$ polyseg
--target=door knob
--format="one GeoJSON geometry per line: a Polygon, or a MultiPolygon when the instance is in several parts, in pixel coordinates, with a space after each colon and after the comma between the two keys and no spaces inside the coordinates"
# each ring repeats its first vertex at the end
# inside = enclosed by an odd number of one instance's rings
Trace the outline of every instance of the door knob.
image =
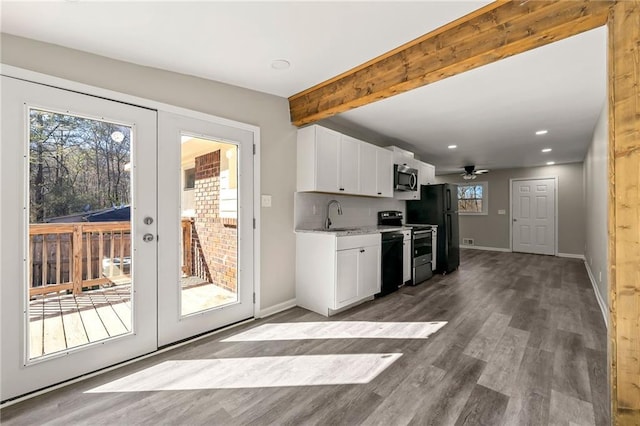
{"type": "Polygon", "coordinates": [[[151,242],[155,239],[154,238],[153,234],[148,233],[143,235],[143,241],[147,242],[151,242]]]}
{"type": "Polygon", "coordinates": [[[153,218],[149,217],[145,217],[143,220],[144,224],[149,225],[153,224],[154,221],[153,218]]]}
{"type": "Polygon", "coordinates": [[[515,218],[514,217],[513,222],[517,222],[517,219],[515,218]]]}

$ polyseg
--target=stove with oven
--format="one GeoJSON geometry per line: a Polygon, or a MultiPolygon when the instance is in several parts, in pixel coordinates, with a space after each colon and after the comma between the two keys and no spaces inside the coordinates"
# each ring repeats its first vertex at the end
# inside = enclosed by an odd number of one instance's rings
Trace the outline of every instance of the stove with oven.
{"type": "Polygon", "coordinates": [[[406,224],[412,228],[412,251],[413,255],[412,266],[412,279],[413,285],[417,285],[429,279],[433,276],[433,270],[436,263],[436,250],[435,250],[437,238],[437,226],[427,225],[406,224]]]}
{"type": "MultiPolygon", "coordinates": [[[[413,285],[417,285],[432,277],[436,262],[436,250],[435,250],[437,238],[437,226],[421,224],[405,224],[412,227],[412,280],[406,284],[413,285]]],[[[378,213],[378,224],[385,226],[402,226],[403,215],[401,211],[382,211],[378,213]]]]}

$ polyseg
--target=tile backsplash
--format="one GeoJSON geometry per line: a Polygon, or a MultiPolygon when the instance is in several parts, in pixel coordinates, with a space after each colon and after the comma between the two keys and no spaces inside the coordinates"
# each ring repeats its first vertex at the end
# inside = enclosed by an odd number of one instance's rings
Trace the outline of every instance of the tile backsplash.
{"type": "Polygon", "coordinates": [[[371,226],[377,224],[377,212],[384,210],[398,210],[406,213],[406,202],[389,198],[379,198],[351,196],[319,193],[296,192],[294,198],[294,229],[312,229],[324,227],[327,205],[330,200],[337,200],[341,205],[343,214],[339,216],[335,205],[331,207],[330,215],[333,227],[371,226]]]}

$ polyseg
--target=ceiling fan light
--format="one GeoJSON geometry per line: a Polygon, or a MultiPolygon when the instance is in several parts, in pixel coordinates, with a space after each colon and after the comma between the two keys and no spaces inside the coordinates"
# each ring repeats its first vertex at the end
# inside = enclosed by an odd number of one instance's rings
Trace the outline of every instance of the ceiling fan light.
{"type": "Polygon", "coordinates": [[[476,175],[472,174],[467,174],[463,175],[463,177],[465,180],[471,180],[476,179],[476,175]]]}

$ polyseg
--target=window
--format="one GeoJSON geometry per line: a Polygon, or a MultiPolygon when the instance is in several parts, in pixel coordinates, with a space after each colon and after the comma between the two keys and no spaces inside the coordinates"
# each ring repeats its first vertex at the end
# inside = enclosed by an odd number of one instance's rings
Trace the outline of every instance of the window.
{"type": "Polygon", "coordinates": [[[468,215],[486,215],[488,211],[488,205],[487,182],[475,182],[472,184],[458,184],[458,206],[459,214],[468,215]]]}
{"type": "Polygon", "coordinates": [[[189,168],[191,169],[186,169],[184,172],[184,188],[185,190],[194,189],[195,185],[195,168],[189,168]]]}

